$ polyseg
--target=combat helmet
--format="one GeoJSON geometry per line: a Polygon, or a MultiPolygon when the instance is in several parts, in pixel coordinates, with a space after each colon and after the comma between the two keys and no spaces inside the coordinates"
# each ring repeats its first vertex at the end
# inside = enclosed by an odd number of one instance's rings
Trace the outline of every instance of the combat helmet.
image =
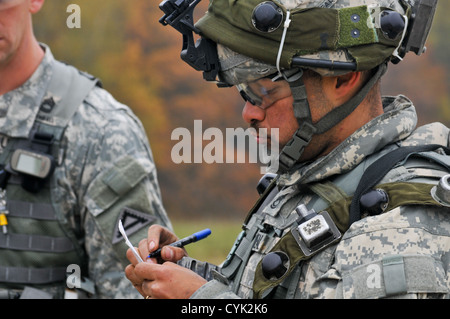
{"type": "Polygon", "coordinates": [[[192,18],[194,6],[201,0],[165,0],[159,5],[165,14],[159,22],[171,25],[183,34],[182,59],[196,69],[202,71],[206,80],[217,81],[219,86],[235,85],[246,100],[257,104],[257,97],[245,84],[263,77],[282,78],[288,81],[294,100],[294,112],[300,127],[279,155],[279,173],[287,172],[295,165],[314,134],[324,133],[346,118],[364,99],[373,86],[385,72],[389,62],[398,63],[410,50],[421,56],[424,50],[438,0],[234,0],[211,0],[206,14],[194,26],[192,18]],[[331,111],[316,123],[312,122],[302,75],[304,69],[312,69],[322,75],[338,75],[354,71],[373,70],[372,76],[357,94],[346,103],[331,111]],[[194,43],[193,33],[200,34],[201,38],[194,43]]]}

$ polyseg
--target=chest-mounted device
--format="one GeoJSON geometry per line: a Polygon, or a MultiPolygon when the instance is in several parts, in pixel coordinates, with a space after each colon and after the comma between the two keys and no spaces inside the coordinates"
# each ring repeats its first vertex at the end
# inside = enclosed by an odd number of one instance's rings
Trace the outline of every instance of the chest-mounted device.
{"type": "Polygon", "coordinates": [[[11,160],[11,167],[14,171],[37,178],[41,179],[45,179],[50,176],[52,171],[54,167],[54,161],[52,156],[47,154],[34,152],[30,150],[22,149],[18,149],[14,151],[11,160]]]}
{"type": "Polygon", "coordinates": [[[30,141],[14,150],[9,165],[11,169],[22,177],[22,187],[27,190],[34,193],[40,190],[45,182],[53,173],[55,166],[55,160],[51,153],[54,139],[52,134],[35,133],[30,141]]]}
{"type": "Polygon", "coordinates": [[[305,255],[305,256],[309,256],[318,251],[341,239],[341,234],[339,230],[328,213],[324,211],[318,214],[313,210],[308,210],[305,205],[301,204],[295,210],[299,216],[298,220],[293,224],[292,234],[297,243],[305,255]]]}

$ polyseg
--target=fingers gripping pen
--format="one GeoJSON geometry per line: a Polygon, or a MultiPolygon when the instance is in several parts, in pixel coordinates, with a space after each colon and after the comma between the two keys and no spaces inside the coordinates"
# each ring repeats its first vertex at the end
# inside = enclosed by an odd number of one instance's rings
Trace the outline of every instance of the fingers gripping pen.
{"type": "MultiPolygon", "coordinates": [[[[211,230],[209,229],[205,229],[203,230],[195,233],[189,236],[175,242],[169,245],[169,246],[176,247],[183,247],[188,244],[198,241],[205,238],[211,234],[211,230]]],[[[151,258],[160,257],[162,247],[149,254],[147,258],[151,258]]]]}

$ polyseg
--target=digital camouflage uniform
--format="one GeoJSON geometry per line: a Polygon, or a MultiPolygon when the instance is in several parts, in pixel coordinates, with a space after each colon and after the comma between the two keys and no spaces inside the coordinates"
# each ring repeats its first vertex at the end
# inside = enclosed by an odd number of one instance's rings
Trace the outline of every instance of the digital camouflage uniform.
{"type": "MultiPolygon", "coordinates": [[[[298,264],[298,272],[285,280],[271,296],[298,298],[379,298],[389,296],[389,282],[385,283],[383,277],[383,261],[393,255],[402,258],[405,271],[406,289],[397,293],[395,297],[416,298],[428,297],[432,298],[449,297],[450,247],[450,209],[443,207],[428,207],[419,205],[399,207],[377,216],[370,216],[352,224],[339,243],[328,247],[309,260],[298,264]]],[[[328,155],[312,163],[300,166],[293,175],[282,175],[277,185],[281,190],[273,200],[265,206],[261,216],[254,215],[247,224],[246,232],[267,224],[279,231],[263,232],[249,245],[252,252],[247,263],[240,282],[232,292],[235,282],[226,283],[218,276],[195,292],[192,298],[253,298],[253,283],[255,270],[262,257],[289,231],[292,223],[299,217],[294,210],[299,204],[314,205],[318,211],[327,207],[327,203],[322,201],[305,189],[304,185],[313,185],[320,182],[330,181],[338,184],[343,191],[350,194],[357,178],[373,159],[399,146],[430,144],[448,145],[449,129],[436,122],[416,129],[416,112],[411,102],[404,96],[384,98],[385,114],[373,120],[354,133],[328,155]]],[[[427,167],[427,160],[399,166],[386,175],[380,184],[396,181],[416,182],[423,179],[428,183],[435,183],[449,171],[438,165],[427,167]]]]}
{"type": "MultiPolygon", "coordinates": [[[[65,280],[37,285],[18,282],[13,277],[8,279],[7,267],[23,266],[32,269],[55,266],[66,267],[73,262],[81,267],[81,276],[94,284],[95,291],[90,287],[88,295],[100,298],[134,298],[138,295],[124,275],[123,270],[127,262],[125,255],[127,248],[117,229],[118,219],[122,219],[126,229],[131,223],[130,240],[135,245],[145,236],[149,224],[157,223],[171,228],[171,224],[163,207],[151,150],[141,123],[128,107],[116,101],[105,89],[95,86],[87,95],[69,120],[63,135],[55,169],[43,192],[50,190],[51,202],[59,223],[65,225],[64,232],[73,232],[79,245],[74,244],[77,250],[77,257],[70,257],[67,264],[49,265],[38,251],[29,253],[34,260],[17,262],[14,256],[24,253],[25,248],[9,249],[8,236],[23,233],[25,229],[17,229],[26,220],[21,216],[8,215],[7,234],[0,232],[0,283],[0,291],[7,289],[20,292],[24,286],[32,286],[50,293],[57,298],[62,298],[66,285],[65,280]]],[[[45,50],[44,59],[29,80],[20,87],[0,97],[0,132],[2,140],[2,154],[11,140],[29,138],[34,123],[58,122],[58,118],[49,118],[47,107],[57,107],[62,97],[47,91],[56,62],[48,46],[42,45],[45,50]]],[[[31,234],[50,235],[55,231],[43,227],[44,221],[34,219],[25,226],[31,234]]],[[[7,206],[13,197],[30,196],[33,202],[33,195],[19,188],[18,195],[11,193],[9,184],[6,194],[7,206]]],[[[13,184],[16,177],[13,173],[10,179],[13,184]]],[[[69,81],[62,78],[56,81],[69,81]]]]}
{"type": "MultiPolygon", "coordinates": [[[[287,170],[278,170],[279,176],[275,178],[245,220],[242,231],[225,262],[219,267],[185,258],[178,263],[201,274],[210,281],[194,293],[192,298],[450,298],[450,207],[434,196],[435,186],[448,177],[450,159],[448,155],[449,129],[437,122],[416,129],[417,117],[413,104],[405,96],[383,97],[384,114],[366,123],[327,155],[307,163],[294,162],[287,170]],[[375,190],[387,195],[386,202],[380,202],[376,213],[361,205],[363,214],[356,221],[348,222],[352,217],[352,200],[361,179],[371,172],[381,175],[375,190]],[[334,239],[323,247],[315,246],[309,250],[301,248],[308,239],[297,240],[300,227],[314,234],[316,224],[303,221],[305,216],[297,211],[302,210],[330,216],[339,234],[333,233],[334,239]],[[395,154],[409,146],[427,146],[434,146],[433,151],[415,151],[384,168],[386,172],[381,173],[380,162],[386,155],[395,154]],[[275,254],[286,257],[272,273],[263,267],[264,261],[275,254]]],[[[246,83],[283,71],[273,65],[280,47],[281,66],[289,71],[290,49],[302,48],[303,43],[289,33],[301,30],[303,20],[296,20],[298,25],[288,29],[284,49],[276,35],[252,27],[256,6],[263,2],[255,0],[250,4],[213,0],[207,14],[196,23],[201,35],[217,43],[217,51],[220,67],[220,80],[231,85],[246,83]],[[237,41],[232,32],[244,36],[246,41],[237,41]],[[254,50],[261,46],[268,50],[254,50]]],[[[324,33],[309,28],[313,39],[323,41],[319,49],[309,53],[300,51],[299,55],[310,59],[346,62],[356,60],[354,70],[377,70],[369,81],[373,85],[384,74],[387,61],[396,55],[405,33],[383,40],[386,34],[379,33],[381,10],[396,11],[396,17],[406,20],[405,4],[414,5],[417,1],[331,0],[280,0],[275,2],[308,19],[312,10],[296,10],[317,7],[349,10],[339,11],[344,36],[350,36],[349,47],[324,49],[334,29],[329,29],[324,33]],[[374,39],[362,45],[359,30],[366,29],[377,33],[374,39]],[[374,60],[364,65],[361,60],[374,56],[374,60]]],[[[303,82],[285,76],[291,87],[294,112],[300,127],[294,136],[303,129],[305,120],[317,128],[323,123],[312,123],[303,82]]],[[[324,76],[344,74],[350,71],[312,67],[306,66],[324,76]]],[[[370,89],[367,84],[347,104],[359,105],[370,89]]],[[[334,122],[323,125],[321,134],[350,114],[348,110],[335,114],[334,122]]],[[[279,36],[284,28],[282,22],[277,31],[279,36]]],[[[299,34],[300,38],[308,40],[308,34],[299,34]]],[[[327,28],[318,22],[318,29],[327,28]]]]}

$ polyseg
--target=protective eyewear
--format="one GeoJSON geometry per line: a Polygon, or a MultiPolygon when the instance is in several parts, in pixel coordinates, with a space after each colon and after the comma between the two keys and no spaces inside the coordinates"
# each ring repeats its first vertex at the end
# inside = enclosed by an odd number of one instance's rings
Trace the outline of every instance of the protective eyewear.
{"type": "Polygon", "coordinates": [[[263,109],[267,109],[268,108],[278,101],[288,97],[292,95],[289,83],[285,80],[277,75],[274,77],[266,77],[252,82],[244,83],[237,85],[236,86],[241,95],[245,101],[250,103],[263,109]]]}

